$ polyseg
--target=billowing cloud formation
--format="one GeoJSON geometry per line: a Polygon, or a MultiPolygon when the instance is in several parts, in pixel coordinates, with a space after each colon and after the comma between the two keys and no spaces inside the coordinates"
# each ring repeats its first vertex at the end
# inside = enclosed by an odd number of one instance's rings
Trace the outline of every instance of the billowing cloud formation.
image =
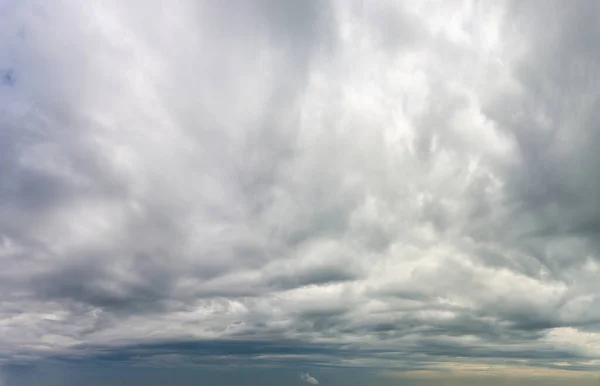
{"type": "Polygon", "coordinates": [[[53,361],[96,361],[177,366],[240,364],[288,366],[369,367],[395,371],[446,371],[448,364],[493,365],[591,371],[600,365],[600,208],[598,102],[600,66],[598,7],[595,1],[495,1],[367,2],[345,1],[173,1],[88,2],[27,0],[2,4],[0,72],[0,361],[7,364],[53,361]]]}
{"type": "Polygon", "coordinates": [[[313,377],[308,373],[301,373],[300,376],[301,379],[306,382],[313,385],[317,385],[319,384],[318,380],[313,377]]]}

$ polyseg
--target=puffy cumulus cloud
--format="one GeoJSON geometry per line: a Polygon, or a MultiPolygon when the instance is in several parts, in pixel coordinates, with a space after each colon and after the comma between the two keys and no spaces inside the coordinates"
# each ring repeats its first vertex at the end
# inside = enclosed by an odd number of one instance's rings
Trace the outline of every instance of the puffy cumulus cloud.
{"type": "Polygon", "coordinates": [[[598,76],[598,6],[592,1],[557,2],[481,2],[235,1],[226,4],[204,1],[85,2],[28,0],[3,3],[0,102],[0,362],[9,364],[53,360],[144,362],[168,366],[233,364],[372,367],[406,371],[435,371],[457,361],[473,367],[491,365],[591,371],[598,368],[600,305],[599,183],[598,76]]]}

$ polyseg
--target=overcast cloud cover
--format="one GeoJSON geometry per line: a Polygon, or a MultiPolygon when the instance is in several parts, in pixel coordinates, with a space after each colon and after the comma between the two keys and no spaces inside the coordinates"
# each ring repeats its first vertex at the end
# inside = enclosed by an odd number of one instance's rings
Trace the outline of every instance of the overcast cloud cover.
{"type": "Polygon", "coordinates": [[[597,385],[600,368],[600,45],[600,3],[594,0],[460,1],[126,0],[0,0],[0,385],[159,384],[274,384],[413,384],[499,384],[508,376],[526,384],[597,385]]]}

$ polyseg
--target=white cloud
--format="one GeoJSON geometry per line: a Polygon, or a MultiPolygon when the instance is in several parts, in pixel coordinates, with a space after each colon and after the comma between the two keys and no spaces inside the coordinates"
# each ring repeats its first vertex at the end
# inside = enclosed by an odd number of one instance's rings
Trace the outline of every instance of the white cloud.
{"type": "Polygon", "coordinates": [[[319,384],[318,380],[313,377],[308,373],[301,373],[300,376],[301,379],[306,382],[310,384],[317,385],[319,384]]]}

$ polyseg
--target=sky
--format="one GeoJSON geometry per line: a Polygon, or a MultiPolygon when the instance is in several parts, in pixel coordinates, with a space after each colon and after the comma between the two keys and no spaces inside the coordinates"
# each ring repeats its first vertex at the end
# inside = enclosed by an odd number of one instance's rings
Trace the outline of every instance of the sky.
{"type": "Polygon", "coordinates": [[[593,0],[420,0],[218,0],[0,0],[0,386],[142,385],[309,386],[600,385],[600,105],[600,2],[593,0]]]}

